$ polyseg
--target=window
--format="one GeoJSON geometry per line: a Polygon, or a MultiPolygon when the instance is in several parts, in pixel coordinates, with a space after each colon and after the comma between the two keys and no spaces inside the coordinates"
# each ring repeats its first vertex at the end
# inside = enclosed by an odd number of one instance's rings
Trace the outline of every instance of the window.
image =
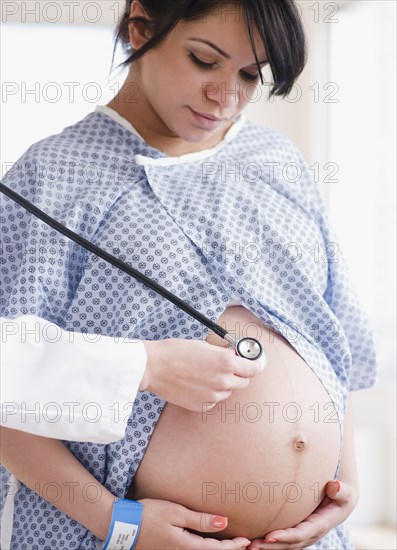
{"type": "MultiPolygon", "coordinates": [[[[98,25],[27,24],[8,23],[2,26],[1,40],[2,92],[2,170],[1,175],[35,142],[59,131],[79,120],[95,109],[96,104],[106,104],[117,92],[124,79],[120,70],[113,72],[108,82],[113,46],[113,27],[98,25]]],[[[114,67],[123,60],[124,56],[116,58],[114,67]]]]}

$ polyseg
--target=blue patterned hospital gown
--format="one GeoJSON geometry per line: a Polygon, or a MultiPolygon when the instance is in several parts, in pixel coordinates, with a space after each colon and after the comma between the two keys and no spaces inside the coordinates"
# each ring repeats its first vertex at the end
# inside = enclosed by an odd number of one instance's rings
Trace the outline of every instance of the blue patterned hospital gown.
{"type": "MultiPolygon", "coordinates": [[[[352,288],[338,244],[328,224],[324,206],[310,172],[295,146],[284,136],[240,118],[216,148],[179,157],[170,157],[146,144],[129,123],[107,107],[101,107],[61,132],[32,145],[6,175],[4,183],[76,232],[126,261],[216,321],[232,299],[242,304],[261,319],[284,335],[319,377],[339,411],[339,419],[342,423],[346,392],[372,386],[376,376],[372,334],[352,288]]],[[[209,331],[150,289],[72,243],[2,195],[1,315],[12,318],[22,313],[35,314],[71,330],[142,339],[186,338],[203,339],[209,331]]],[[[157,396],[142,391],[135,400],[124,439],[108,445],[65,441],[66,446],[93,475],[118,497],[124,497],[138,467],[164,404],[157,396]]],[[[82,526],[22,484],[15,496],[11,550],[95,549],[97,539],[82,526]]],[[[339,526],[317,543],[316,548],[336,550],[353,547],[344,526],[339,526]]],[[[7,497],[8,472],[3,467],[2,508],[7,497]]]]}

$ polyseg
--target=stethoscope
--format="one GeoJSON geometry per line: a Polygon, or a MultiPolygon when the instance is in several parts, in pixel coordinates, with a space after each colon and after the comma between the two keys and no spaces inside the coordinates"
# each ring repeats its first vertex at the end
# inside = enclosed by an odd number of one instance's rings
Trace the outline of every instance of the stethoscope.
{"type": "Polygon", "coordinates": [[[257,339],[249,337],[244,337],[237,341],[223,328],[209,319],[169,291],[157,283],[138,271],[69,229],[54,219],[6,186],[0,182],[0,191],[29,212],[68,238],[127,274],[145,284],[181,309],[222,338],[235,348],[236,354],[243,358],[251,360],[256,360],[263,356],[266,364],[266,355],[262,345],[257,339]]]}

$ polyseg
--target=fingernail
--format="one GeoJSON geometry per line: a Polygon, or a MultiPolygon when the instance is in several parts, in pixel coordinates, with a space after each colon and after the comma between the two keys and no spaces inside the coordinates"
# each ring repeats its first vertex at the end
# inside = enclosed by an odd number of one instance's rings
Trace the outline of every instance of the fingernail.
{"type": "Polygon", "coordinates": [[[264,542],[267,543],[273,543],[277,542],[277,540],[273,538],[268,538],[270,539],[264,539],[264,542]]]}
{"type": "Polygon", "coordinates": [[[215,516],[212,521],[212,526],[217,528],[220,527],[226,527],[228,520],[228,518],[220,516],[215,516]]]}

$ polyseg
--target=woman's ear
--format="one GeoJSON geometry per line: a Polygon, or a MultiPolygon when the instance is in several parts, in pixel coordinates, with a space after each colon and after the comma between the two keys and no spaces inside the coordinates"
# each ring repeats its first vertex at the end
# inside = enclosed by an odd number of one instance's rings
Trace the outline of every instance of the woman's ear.
{"type": "MultiPolygon", "coordinates": [[[[139,22],[129,22],[129,37],[131,46],[134,50],[138,50],[146,43],[149,38],[148,34],[148,30],[144,24],[139,22]]],[[[133,0],[131,6],[130,17],[139,17],[148,20],[148,17],[146,13],[139,0],[133,0]]]]}

